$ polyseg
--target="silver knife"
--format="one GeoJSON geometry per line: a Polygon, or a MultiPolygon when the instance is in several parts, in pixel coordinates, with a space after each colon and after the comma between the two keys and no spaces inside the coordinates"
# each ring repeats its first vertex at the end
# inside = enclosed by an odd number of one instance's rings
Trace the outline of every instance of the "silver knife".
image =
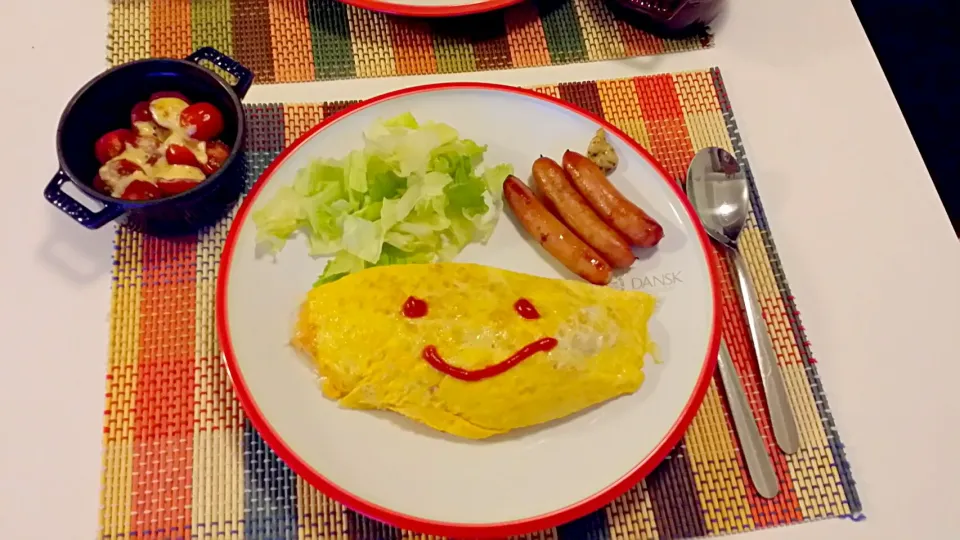
{"type": "Polygon", "coordinates": [[[758,492],[762,496],[769,499],[775,497],[779,492],[779,484],[773,464],[760,433],[745,393],[741,380],[731,357],[725,341],[721,339],[718,357],[718,366],[734,423],[738,435],[749,474],[758,492]]]}

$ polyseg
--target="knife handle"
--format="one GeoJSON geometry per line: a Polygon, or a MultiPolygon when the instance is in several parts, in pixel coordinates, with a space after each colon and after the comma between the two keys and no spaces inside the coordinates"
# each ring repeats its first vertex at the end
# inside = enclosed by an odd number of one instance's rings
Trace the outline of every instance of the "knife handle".
{"type": "Polygon", "coordinates": [[[744,457],[749,474],[759,494],[768,499],[776,496],[779,492],[779,485],[770,455],[768,454],[752,412],[739,376],[734,365],[725,341],[721,340],[718,356],[718,367],[736,430],[742,445],[744,457]]]}

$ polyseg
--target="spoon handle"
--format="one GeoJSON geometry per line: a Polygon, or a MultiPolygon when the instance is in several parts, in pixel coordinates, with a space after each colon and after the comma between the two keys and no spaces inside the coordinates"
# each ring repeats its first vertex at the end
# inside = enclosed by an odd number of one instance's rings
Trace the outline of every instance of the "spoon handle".
{"type": "Polygon", "coordinates": [[[778,363],[766,325],[763,318],[760,303],[742,256],[737,249],[732,249],[737,276],[744,302],[746,314],[757,359],[775,437],[779,447],[787,454],[794,454],[799,449],[799,435],[793,410],[788,397],[782,371],[778,363]]]}
{"type": "Polygon", "coordinates": [[[734,365],[725,341],[721,339],[718,357],[718,367],[737,433],[743,447],[744,458],[753,483],[759,494],[766,498],[774,498],[779,492],[779,485],[771,458],[766,449],[747,399],[742,383],[734,365]]]}

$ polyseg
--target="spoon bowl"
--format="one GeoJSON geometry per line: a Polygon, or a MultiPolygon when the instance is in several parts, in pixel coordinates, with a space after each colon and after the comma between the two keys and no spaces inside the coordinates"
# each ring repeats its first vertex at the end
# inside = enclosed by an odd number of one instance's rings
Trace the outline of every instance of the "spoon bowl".
{"type": "Polygon", "coordinates": [[[697,153],[689,166],[686,191],[706,230],[710,236],[723,245],[735,248],[738,238],[746,223],[749,210],[748,187],[746,176],[732,154],[720,148],[706,148],[697,153]]]}

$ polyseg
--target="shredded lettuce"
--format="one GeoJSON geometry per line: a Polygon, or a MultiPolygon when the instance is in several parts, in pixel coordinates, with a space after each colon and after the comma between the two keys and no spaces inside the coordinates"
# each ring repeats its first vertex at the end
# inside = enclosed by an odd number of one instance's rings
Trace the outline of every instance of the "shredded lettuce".
{"type": "Polygon", "coordinates": [[[253,219],[257,229],[257,241],[267,246],[274,253],[282,249],[289,238],[299,231],[307,237],[311,256],[331,256],[316,284],[327,283],[370,266],[451,261],[469,242],[487,242],[495,229],[501,206],[501,186],[506,177],[513,172],[509,164],[499,164],[477,172],[487,148],[471,140],[461,139],[458,132],[449,125],[431,122],[419,123],[411,113],[405,113],[395,117],[377,121],[364,132],[364,148],[351,152],[339,160],[317,159],[298,172],[292,185],[279,188],[271,199],[254,211],[253,219]]]}

